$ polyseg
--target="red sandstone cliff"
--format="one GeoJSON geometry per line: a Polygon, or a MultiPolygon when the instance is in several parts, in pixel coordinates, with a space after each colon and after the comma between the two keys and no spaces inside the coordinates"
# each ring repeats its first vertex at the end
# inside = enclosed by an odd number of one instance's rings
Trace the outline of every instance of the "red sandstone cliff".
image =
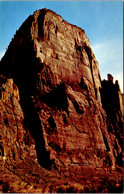
{"type": "MultiPolygon", "coordinates": [[[[56,182],[61,179],[61,183],[65,184],[57,173],[66,174],[66,177],[73,181],[73,187],[71,182],[61,188],[57,186],[52,187],[48,186],[47,191],[55,192],[60,191],[66,192],[70,187],[75,192],[86,192],[83,181],[79,182],[82,176],[89,175],[85,172],[91,172],[95,173],[98,169],[104,176],[103,169],[113,170],[112,175],[117,176],[117,166],[122,166],[122,109],[121,94],[118,83],[113,84],[112,80],[105,81],[101,81],[98,64],[92,50],[88,39],[82,29],[72,25],[63,20],[60,16],[49,10],[43,9],[36,12],[25,21],[16,33],[0,63],[0,73],[2,74],[0,78],[0,108],[1,112],[0,123],[0,139],[1,159],[3,168],[13,172],[21,179],[22,173],[18,174],[13,170],[8,168],[9,165],[18,164],[15,168],[19,169],[23,171],[22,163],[30,169],[30,159],[34,164],[35,168],[39,169],[39,172],[44,168],[56,173],[56,182]],[[74,184],[80,184],[75,187],[74,184]],[[41,166],[37,165],[37,161],[41,166]]],[[[18,189],[15,191],[45,192],[44,187],[39,187],[39,183],[34,182],[32,189],[27,186],[25,190],[22,185],[21,190],[13,186],[12,189],[18,189]]],[[[117,183],[120,187],[120,178],[112,188],[115,188],[117,183]]],[[[32,180],[33,175],[29,176],[29,170],[26,175],[32,180]]],[[[38,173],[39,178],[38,181],[44,178],[38,173]]],[[[11,182],[11,176],[7,179],[11,182]]],[[[2,184],[6,188],[3,179],[2,184]]],[[[98,187],[93,190],[98,191],[98,187]]],[[[10,184],[8,188],[11,190],[10,184]]],[[[24,183],[26,182],[24,177],[24,183]]]]}

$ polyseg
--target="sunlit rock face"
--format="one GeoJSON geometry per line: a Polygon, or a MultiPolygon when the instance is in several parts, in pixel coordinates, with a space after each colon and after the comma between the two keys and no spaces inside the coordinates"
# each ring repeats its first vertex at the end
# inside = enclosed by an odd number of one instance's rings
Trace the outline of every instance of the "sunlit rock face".
{"type": "Polygon", "coordinates": [[[0,76],[0,153],[1,151],[0,159],[4,161],[7,160],[11,161],[16,160],[14,161],[22,160],[28,155],[33,156],[34,160],[36,157],[36,152],[34,148],[34,142],[30,134],[26,133],[26,132],[23,125],[24,118],[24,114],[22,109],[20,105],[20,101],[19,92],[18,88],[13,81],[13,79],[8,79],[3,76],[0,76]],[[29,145],[33,144],[32,145],[32,146],[29,145]]]}
{"type": "Polygon", "coordinates": [[[68,23],[51,10],[43,9],[37,11],[24,22],[12,40],[5,54],[0,63],[0,71],[5,77],[1,79],[0,107],[1,113],[1,137],[5,143],[1,145],[1,153],[5,152],[6,157],[10,158],[15,161],[25,159],[27,155],[34,158],[43,167],[47,169],[56,169],[57,171],[80,172],[84,170],[92,168],[97,169],[101,169],[105,168],[112,169],[116,167],[116,164],[121,165],[122,159],[122,108],[120,94],[120,90],[115,87],[119,84],[113,84],[111,75],[108,81],[101,81],[98,63],[90,46],[90,42],[86,36],[84,30],[68,23]],[[118,100],[118,106],[116,107],[115,95],[118,100]],[[110,92],[110,87],[113,92],[110,92]],[[6,147],[10,144],[9,148],[6,147]]]}

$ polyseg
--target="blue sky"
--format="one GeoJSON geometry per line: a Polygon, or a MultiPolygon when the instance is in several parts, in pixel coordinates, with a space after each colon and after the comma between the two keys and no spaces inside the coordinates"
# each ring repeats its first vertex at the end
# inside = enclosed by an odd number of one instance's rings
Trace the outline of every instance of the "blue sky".
{"type": "Polygon", "coordinates": [[[123,84],[123,1],[0,1],[0,58],[3,56],[8,46],[16,31],[21,25],[29,15],[33,14],[33,12],[39,9],[46,8],[51,9],[60,15],[64,19],[70,23],[78,26],[85,30],[86,34],[89,39],[94,53],[99,64],[100,71],[102,79],[107,79],[107,73],[111,73],[114,76],[115,80],[118,79],[122,90],[123,84]]]}

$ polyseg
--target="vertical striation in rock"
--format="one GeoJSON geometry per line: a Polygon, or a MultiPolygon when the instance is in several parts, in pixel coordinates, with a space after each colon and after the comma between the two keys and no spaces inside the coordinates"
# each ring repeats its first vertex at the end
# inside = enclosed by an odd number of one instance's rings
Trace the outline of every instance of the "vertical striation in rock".
{"type": "Polygon", "coordinates": [[[19,91],[17,87],[13,81],[13,79],[8,79],[3,76],[0,76],[0,125],[0,150],[2,154],[1,155],[1,160],[11,160],[9,161],[16,160],[21,160],[25,158],[30,152],[30,155],[34,157],[34,160],[36,157],[35,150],[32,145],[29,149],[29,145],[32,143],[34,146],[34,142],[29,133],[26,134],[26,132],[23,126],[24,114],[20,105],[20,102],[19,91]],[[29,142],[28,138],[29,140],[30,138],[30,143],[29,142]]]}
{"type": "Polygon", "coordinates": [[[98,63],[90,46],[90,42],[82,29],[68,23],[51,10],[44,9],[37,11],[24,22],[12,40],[5,54],[0,63],[0,73],[5,76],[2,82],[0,95],[1,125],[4,129],[0,134],[5,141],[5,147],[0,144],[1,153],[4,155],[4,148],[6,155],[11,155],[14,161],[24,158],[23,154],[19,155],[21,149],[24,154],[31,155],[31,150],[35,159],[37,158],[40,165],[48,169],[55,168],[59,171],[67,169],[71,172],[81,171],[85,169],[95,168],[115,168],[116,164],[121,165],[122,145],[122,111],[121,92],[117,81],[114,85],[112,75],[108,75],[108,81],[101,81],[98,63]],[[5,148],[10,144],[10,148],[5,148]],[[35,154],[34,145],[36,150],[35,154]]]}

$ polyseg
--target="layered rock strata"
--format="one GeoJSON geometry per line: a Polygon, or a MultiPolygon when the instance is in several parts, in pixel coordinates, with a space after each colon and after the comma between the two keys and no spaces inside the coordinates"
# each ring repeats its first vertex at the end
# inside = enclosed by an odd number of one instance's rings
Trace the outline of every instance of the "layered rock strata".
{"type": "Polygon", "coordinates": [[[6,144],[5,148],[1,148],[2,156],[4,152],[15,160],[21,159],[32,152],[34,158],[37,158],[40,165],[48,169],[51,168],[61,171],[67,169],[71,172],[88,168],[115,168],[116,164],[120,164],[120,159],[122,152],[122,145],[120,139],[122,139],[122,108],[120,99],[118,107],[113,107],[114,99],[113,95],[120,96],[120,89],[112,89],[113,92],[108,99],[108,87],[116,88],[117,82],[113,87],[113,83],[109,84],[112,81],[102,82],[101,81],[98,63],[92,50],[88,39],[85,34],[84,30],[68,23],[60,16],[47,9],[43,9],[36,12],[27,19],[16,33],[0,63],[0,72],[6,77],[5,84],[1,86],[1,99],[0,103],[1,111],[1,128],[5,127],[1,133],[5,140],[6,144]],[[28,136],[28,148],[24,139],[28,136]],[[10,147],[14,150],[10,151],[7,147],[10,141],[10,147]],[[12,127],[6,118],[10,119],[12,127]],[[5,86],[5,91],[2,90],[5,86]],[[12,140],[8,137],[11,136],[12,140]],[[6,94],[4,97],[4,91],[6,94]]]}

